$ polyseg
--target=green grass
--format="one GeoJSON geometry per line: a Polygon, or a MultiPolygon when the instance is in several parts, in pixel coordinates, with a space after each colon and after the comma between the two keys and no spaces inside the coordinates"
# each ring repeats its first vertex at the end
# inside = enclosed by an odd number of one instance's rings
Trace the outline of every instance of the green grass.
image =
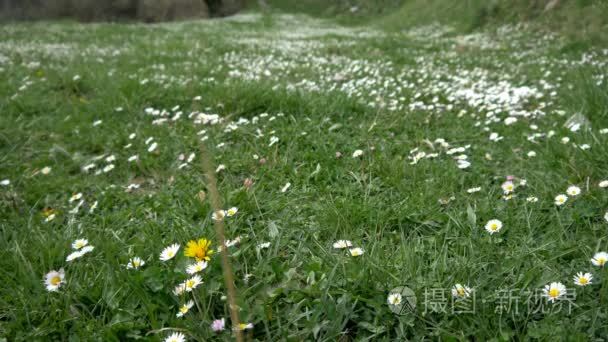
{"type": "Polygon", "coordinates": [[[558,37],[521,29],[489,29],[464,37],[439,28],[390,32],[363,27],[341,27],[333,21],[306,17],[250,14],[230,19],[151,25],[102,24],[86,25],[69,22],[22,23],[0,26],[0,180],[11,180],[0,192],[0,340],[162,340],[172,331],[183,331],[190,340],[231,340],[231,332],[213,333],[209,327],[213,319],[229,318],[219,256],[215,255],[202,275],[204,284],[184,297],[171,294],[174,287],[188,277],[183,249],[188,240],[207,237],[217,246],[209,204],[198,201],[198,191],[207,191],[199,150],[202,136],[216,164],[227,168],[217,174],[224,207],[239,207],[238,215],[226,219],[227,237],[243,239],[230,250],[242,320],[255,324],[246,334],[252,340],[441,340],[598,339],[607,335],[608,274],[589,261],[597,251],[606,251],[608,192],[597,185],[605,179],[608,136],[601,130],[608,126],[607,55],[592,45],[573,46],[558,37]],[[522,298],[552,282],[562,282],[576,297],[568,314],[567,303],[552,305],[540,297],[538,303],[549,312],[528,309],[522,298]],[[400,316],[390,311],[386,301],[391,289],[404,285],[413,289],[419,299],[416,312],[400,316]],[[450,313],[451,288],[458,283],[473,287],[477,304],[473,313],[450,313]],[[505,288],[522,297],[518,313],[496,313],[495,294],[505,288]],[[47,292],[42,280],[47,271],[65,268],[66,281],[57,292],[47,292]],[[425,312],[425,295],[437,288],[447,301],[447,312],[425,312]],[[540,94],[504,105],[494,96],[502,91],[520,91],[526,86],[540,94]],[[503,199],[501,185],[509,174],[527,181],[510,201],[503,199]],[[73,240],[85,237],[95,249],[81,258],[66,262],[73,240]],[[194,124],[190,112],[218,113],[223,121],[216,125],[194,124]],[[345,238],[366,252],[357,258],[331,245],[345,238]],[[167,262],[158,261],[160,251],[174,242],[183,245],[177,258],[167,262]],[[583,192],[559,208],[552,202],[572,184],[583,192]],[[576,133],[563,124],[579,111],[590,123],[576,133]],[[144,110],[149,107],[169,111],[168,121],[158,126],[144,110]],[[576,288],[571,278],[580,271],[593,273],[593,285],[576,288]],[[491,236],[482,228],[491,219],[501,219],[505,228],[491,236]],[[192,297],[198,302],[184,318],[176,318],[179,306],[192,297]],[[137,271],[124,267],[132,256],[142,257],[147,263],[137,271]],[[77,214],[70,213],[78,201],[68,202],[73,193],[83,193],[84,203],[77,214]],[[472,166],[461,171],[453,157],[466,153],[472,166]],[[415,150],[439,155],[412,163],[415,150]],[[180,168],[179,154],[197,156],[188,166],[180,168]],[[481,102],[465,101],[465,90],[485,97],[481,102]],[[45,223],[44,208],[54,208],[57,218],[45,223]],[[518,122],[506,126],[502,121],[516,111],[518,122]],[[147,152],[149,136],[159,145],[153,153],[147,152]],[[449,148],[469,146],[466,151],[448,155],[449,148]],[[504,138],[496,143],[487,139],[492,131],[504,138]],[[98,168],[85,173],[82,167],[93,162],[98,168]],[[101,155],[117,157],[114,162],[94,158],[101,155]],[[53,169],[47,176],[38,172],[47,165],[53,169]],[[447,149],[435,140],[441,137],[451,145],[447,149]],[[112,162],[115,169],[94,174],[112,162]],[[139,190],[124,191],[132,183],[140,184],[139,190]],[[243,184],[248,177],[255,182],[249,190],[243,184]],[[528,140],[534,133],[555,134],[528,140]],[[358,148],[364,152],[358,159],[351,156],[358,148]],[[528,196],[537,196],[538,203],[526,202],[528,196]],[[127,162],[131,155],[139,155],[138,162],[127,162]],[[481,191],[469,194],[467,189],[479,186],[481,191]],[[269,147],[272,135],[280,140],[269,147]]]}

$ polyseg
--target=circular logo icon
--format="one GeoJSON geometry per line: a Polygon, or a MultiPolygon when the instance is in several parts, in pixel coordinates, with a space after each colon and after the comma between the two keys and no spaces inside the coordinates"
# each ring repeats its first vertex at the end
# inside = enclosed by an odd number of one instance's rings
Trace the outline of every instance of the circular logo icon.
{"type": "Polygon", "coordinates": [[[387,302],[390,310],[394,313],[398,315],[403,315],[412,314],[416,312],[415,310],[416,306],[417,300],[416,296],[413,290],[406,286],[400,286],[392,289],[389,293],[387,298],[387,302]]]}

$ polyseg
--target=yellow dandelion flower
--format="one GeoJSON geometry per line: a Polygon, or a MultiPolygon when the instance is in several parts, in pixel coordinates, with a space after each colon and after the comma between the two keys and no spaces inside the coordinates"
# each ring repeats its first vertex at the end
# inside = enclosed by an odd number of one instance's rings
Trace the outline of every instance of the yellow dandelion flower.
{"type": "Polygon", "coordinates": [[[211,241],[203,238],[198,240],[199,241],[193,240],[189,241],[185,249],[185,256],[194,258],[198,261],[203,261],[201,260],[209,261],[211,256],[215,252],[211,248],[211,241]]]}

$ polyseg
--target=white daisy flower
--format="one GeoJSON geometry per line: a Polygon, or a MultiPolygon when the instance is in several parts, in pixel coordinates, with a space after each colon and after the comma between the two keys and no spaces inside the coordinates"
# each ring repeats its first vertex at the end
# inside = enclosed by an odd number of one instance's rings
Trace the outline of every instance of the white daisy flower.
{"type": "Polygon", "coordinates": [[[80,251],[83,255],[88,253],[94,250],[94,246],[86,245],[88,246],[82,247],[82,249],[80,251]]]}
{"type": "Polygon", "coordinates": [[[41,173],[44,175],[48,175],[52,170],[51,167],[46,166],[41,169],[41,173]]]}
{"type": "Polygon", "coordinates": [[[256,248],[259,250],[267,248],[269,248],[271,244],[270,242],[263,242],[265,243],[258,244],[256,248]]]}
{"type": "Polygon", "coordinates": [[[185,342],[186,340],[186,339],[183,333],[177,332],[176,332],[167,337],[164,341],[165,342],[185,342]]]}
{"type": "Polygon", "coordinates": [[[61,269],[58,271],[53,270],[46,274],[45,277],[44,281],[47,291],[52,292],[54,292],[58,290],[60,286],[64,283],[65,273],[63,269],[61,269]]]}
{"type": "Polygon", "coordinates": [[[581,193],[581,189],[579,187],[575,186],[569,186],[567,189],[566,193],[570,196],[574,196],[573,197],[578,195],[581,193]]]}
{"type": "Polygon", "coordinates": [[[167,261],[175,257],[180,248],[180,244],[172,244],[164,249],[161,253],[159,259],[162,261],[167,261]]]}
{"type": "Polygon", "coordinates": [[[489,139],[491,141],[497,142],[503,139],[498,133],[494,132],[490,134],[489,139]]]}
{"type": "Polygon", "coordinates": [[[134,257],[130,259],[126,267],[129,269],[138,269],[143,266],[145,265],[145,261],[138,257],[134,257]]]}
{"type": "Polygon", "coordinates": [[[602,188],[607,188],[608,186],[608,180],[604,180],[600,182],[599,183],[599,187],[602,188]]]}
{"type": "Polygon", "coordinates": [[[593,277],[591,273],[586,273],[578,272],[574,277],[573,281],[575,285],[582,286],[586,286],[592,284],[592,281],[593,277]]]}
{"type": "Polygon", "coordinates": [[[568,197],[567,196],[563,194],[560,194],[555,197],[555,205],[560,206],[566,203],[568,199],[568,197]]]}
{"type": "Polygon", "coordinates": [[[352,155],[353,158],[357,158],[362,156],[364,154],[363,150],[357,149],[359,150],[355,150],[352,155]]]}
{"type": "Polygon", "coordinates": [[[238,235],[235,239],[231,240],[226,240],[225,242],[225,246],[227,247],[231,247],[239,243],[240,243],[241,239],[240,235],[239,237],[238,235]]]}
{"type": "Polygon", "coordinates": [[[364,254],[364,250],[362,248],[356,247],[357,248],[353,248],[349,249],[351,256],[355,257],[360,256],[364,254]]]}
{"type": "Polygon", "coordinates": [[[179,312],[175,315],[178,317],[182,317],[194,306],[194,302],[191,300],[190,300],[179,308],[179,312]]]}
{"type": "Polygon", "coordinates": [[[570,125],[569,124],[569,128],[572,132],[576,132],[580,130],[581,126],[581,124],[579,123],[574,123],[570,125]]]}
{"type": "Polygon", "coordinates": [[[66,257],[66,261],[69,262],[70,262],[78,258],[82,257],[85,253],[84,253],[81,250],[73,252],[66,257]]]}
{"type": "Polygon", "coordinates": [[[400,305],[402,302],[402,295],[399,293],[390,293],[388,296],[387,301],[389,305],[400,305]]]}
{"type": "Polygon", "coordinates": [[[72,248],[76,250],[79,250],[84,247],[88,245],[88,240],[86,239],[76,239],[72,244],[72,248]]]}
{"type": "Polygon", "coordinates": [[[82,167],[84,168],[82,168],[84,172],[87,172],[96,167],[96,164],[94,163],[90,163],[92,164],[88,164],[86,165],[82,167]]]}
{"type": "Polygon", "coordinates": [[[471,288],[465,285],[457,284],[455,284],[451,291],[453,297],[461,299],[470,297],[472,290],[471,288]]]}
{"type": "Polygon", "coordinates": [[[536,157],[537,155],[538,154],[534,151],[529,151],[527,154],[528,157],[533,158],[531,157],[536,157]]]}
{"type": "Polygon", "coordinates": [[[446,151],[446,154],[451,155],[457,153],[461,153],[466,151],[466,149],[462,147],[456,147],[458,148],[453,148],[446,151]]]}
{"type": "Polygon", "coordinates": [[[505,194],[508,194],[514,191],[515,187],[514,183],[511,181],[505,181],[501,186],[502,189],[505,194]]]}
{"type": "Polygon", "coordinates": [[[140,184],[132,183],[133,184],[129,184],[125,189],[125,192],[133,192],[135,190],[140,188],[140,184]]]}
{"type": "Polygon", "coordinates": [[[231,217],[235,215],[236,215],[237,211],[238,213],[238,208],[234,207],[231,208],[225,211],[227,217],[231,217]]]}
{"type": "Polygon", "coordinates": [[[198,275],[195,275],[191,278],[186,280],[183,284],[184,284],[184,288],[186,292],[190,292],[198,287],[202,282],[202,278],[198,275]]]}
{"type": "Polygon", "coordinates": [[[492,234],[499,232],[502,229],[503,225],[501,221],[496,219],[491,219],[493,220],[488,221],[485,226],[485,230],[492,234]]]}
{"type": "Polygon", "coordinates": [[[351,241],[347,240],[338,240],[333,244],[333,248],[340,249],[342,249],[352,247],[352,245],[351,241]]]}
{"type": "Polygon", "coordinates": [[[599,252],[595,254],[591,260],[592,264],[596,266],[603,267],[608,261],[608,253],[604,252],[599,252]]]}
{"type": "Polygon", "coordinates": [[[460,169],[465,169],[471,166],[471,163],[469,161],[465,160],[457,160],[457,167],[460,169]]]}
{"type": "Polygon", "coordinates": [[[70,204],[71,203],[73,202],[81,199],[83,195],[81,194],[83,193],[77,193],[73,195],[72,195],[69,200],[70,204]]]}
{"type": "Polygon", "coordinates": [[[153,142],[148,148],[148,152],[152,152],[157,148],[158,144],[155,142],[153,142]]]}
{"type": "Polygon", "coordinates": [[[565,286],[562,283],[558,282],[553,282],[543,288],[543,296],[547,297],[548,301],[553,302],[554,302],[559,299],[566,294],[567,290],[565,286]]]}
{"type": "Polygon", "coordinates": [[[475,188],[471,188],[467,189],[467,193],[471,194],[474,193],[479,192],[481,189],[481,187],[473,187],[475,188]]]}
{"type": "Polygon", "coordinates": [[[202,260],[202,261],[197,262],[187,266],[186,271],[189,274],[194,274],[202,271],[207,268],[208,264],[207,261],[202,260]]]}
{"type": "Polygon", "coordinates": [[[538,198],[533,196],[531,196],[527,198],[526,201],[531,203],[535,203],[538,202],[538,198]]]}

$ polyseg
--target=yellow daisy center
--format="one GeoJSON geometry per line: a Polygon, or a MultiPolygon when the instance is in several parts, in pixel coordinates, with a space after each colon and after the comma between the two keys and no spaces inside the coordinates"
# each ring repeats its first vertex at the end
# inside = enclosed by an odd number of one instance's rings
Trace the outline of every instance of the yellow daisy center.
{"type": "Polygon", "coordinates": [[[587,278],[583,277],[580,277],[579,279],[579,283],[585,285],[583,284],[587,284],[589,282],[587,278]]]}
{"type": "Polygon", "coordinates": [[[61,278],[59,276],[55,276],[51,278],[50,283],[55,286],[56,286],[61,282],[61,278]]]}
{"type": "Polygon", "coordinates": [[[189,311],[189,308],[185,305],[183,306],[179,309],[181,313],[185,314],[186,313],[189,311]]]}
{"type": "Polygon", "coordinates": [[[555,288],[551,288],[549,291],[549,297],[553,298],[557,298],[560,294],[560,293],[559,289],[555,288]]]}
{"type": "Polygon", "coordinates": [[[490,225],[490,229],[494,231],[498,229],[498,225],[495,223],[493,223],[490,225]]]}
{"type": "Polygon", "coordinates": [[[186,287],[188,288],[192,288],[194,285],[194,280],[187,280],[186,283],[186,287]]]}
{"type": "Polygon", "coordinates": [[[598,264],[603,265],[606,263],[606,259],[602,257],[601,257],[597,259],[598,264]]]}

